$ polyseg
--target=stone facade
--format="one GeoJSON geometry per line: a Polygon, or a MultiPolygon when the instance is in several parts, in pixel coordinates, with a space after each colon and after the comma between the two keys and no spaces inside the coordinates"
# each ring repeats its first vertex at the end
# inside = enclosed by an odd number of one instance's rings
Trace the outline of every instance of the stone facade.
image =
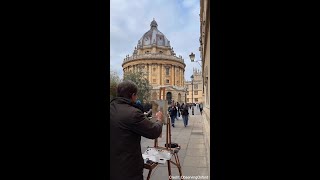
{"type": "Polygon", "coordinates": [[[200,49],[199,47],[200,52],[202,61],[202,67],[204,87],[203,86],[204,92],[204,97],[203,99],[204,101],[203,106],[204,104],[203,114],[202,116],[204,120],[204,131],[205,143],[207,151],[208,157],[207,156],[208,163],[208,167],[210,170],[210,160],[209,162],[210,156],[210,1],[208,0],[200,0],[200,34],[201,32],[200,41],[200,49]]]}
{"type": "Polygon", "coordinates": [[[197,69],[193,69],[193,75],[194,79],[192,83],[192,81],[187,81],[185,82],[185,86],[187,90],[186,102],[189,103],[203,103],[203,80],[201,71],[197,69]],[[192,91],[193,89],[193,93],[192,95],[192,91]],[[192,86],[193,84],[193,88],[192,86]]]}
{"type": "Polygon", "coordinates": [[[185,68],[186,66],[182,57],[183,56],[176,56],[176,55],[173,49],[170,45],[170,41],[165,37],[165,35],[158,30],[158,26],[155,20],[153,20],[150,25],[151,26],[150,30],[146,32],[138,42],[132,55],[131,56],[127,55],[124,59],[122,65],[124,74],[128,72],[139,72],[143,73],[148,80],[152,87],[151,95],[150,100],[159,100],[160,87],[165,87],[165,98],[170,102],[173,100],[180,103],[184,102],[185,98],[184,77],[185,68]]]}

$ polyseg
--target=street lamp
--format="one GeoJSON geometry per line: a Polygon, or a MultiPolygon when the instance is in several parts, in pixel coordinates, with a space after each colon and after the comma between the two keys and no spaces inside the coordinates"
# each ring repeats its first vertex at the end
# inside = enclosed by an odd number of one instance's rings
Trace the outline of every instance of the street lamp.
{"type": "Polygon", "coordinates": [[[198,64],[202,67],[203,66],[199,63],[199,61],[203,61],[202,60],[198,60],[194,61],[195,57],[195,53],[194,55],[193,52],[189,55],[191,62],[198,62],[198,64]]]}
{"type": "Polygon", "coordinates": [[[187,97],[188,87],[186,87],[185,96],[185,104],[187,104],[187,97]]]}
{"type": "Polygon", "coordinates": [[[193,75],[190,77],[192,81],[191,80],[192,90],[192,115],[194,115],[194,111],[193,98],[193,84],[194,76],[193,75]]]}

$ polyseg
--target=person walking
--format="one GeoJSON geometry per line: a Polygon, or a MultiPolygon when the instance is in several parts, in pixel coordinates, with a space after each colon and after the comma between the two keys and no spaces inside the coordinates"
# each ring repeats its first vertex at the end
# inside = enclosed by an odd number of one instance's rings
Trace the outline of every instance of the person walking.
{"type": "Polygon", "coordinates": [[[173,127],[175,127],[175,125],[174,125],[177,114],[177,109],[174,103],[173,104],[172,102],[171,107],[168,108],[168,109],[170,115],[172,126],[173,127]]]}
{"type": "Polygon", "coordinates": [[[180,106],[179,102],[177,102],[177,107],[176,105],[177,109],[177,120],[179,120],[180,114],[180,110],[181,106],[180,108],[181,104],[180,106]]]}
{"type": "Polygon", "coordinates": [[[201,115],[202,115],[203,105],[201,102],[199,105],[201,115]]]}
{"type": "Polygon", "coordinates": [[[189,108],[187,104],[185,104],[183,105],[181,110],[183,111],[181,112],[184,124],[185,128],[188,124],[188,120],[189,112],[189,108]]]}

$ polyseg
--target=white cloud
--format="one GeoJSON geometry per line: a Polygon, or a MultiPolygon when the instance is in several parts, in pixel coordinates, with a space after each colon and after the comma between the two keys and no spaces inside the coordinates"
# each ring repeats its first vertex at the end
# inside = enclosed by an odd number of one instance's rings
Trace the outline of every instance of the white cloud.
{"type": "Polygon", "coordinates": [[[183,0],[182,3],[182,5],[189,8],[197,6],[197,2],[199,5],[200,1],[201,0],[183,0]]]}
{"type": "Polygon", "coordinates": [[[182,55],[186,64],[185,75],[185,79],[189,80],[194,67],[200,69],[199,64],[190,62],[189,55],[192,52],[196,54],[196,59],[200,58],[199,50],[200,24],[199,14],[200,12],[200,4],[199,0],[141,0],[137,1],[129,0],[111,0],[110,5],[110,61],[111,69],[114,69],[121,77],[123,76],[122,65],[123,60],[127,54],[131,55],[140,38],[150,29],[150,24],[154,17],[157,22],[159,30],[166,35],[178,56],[182,55]]]}

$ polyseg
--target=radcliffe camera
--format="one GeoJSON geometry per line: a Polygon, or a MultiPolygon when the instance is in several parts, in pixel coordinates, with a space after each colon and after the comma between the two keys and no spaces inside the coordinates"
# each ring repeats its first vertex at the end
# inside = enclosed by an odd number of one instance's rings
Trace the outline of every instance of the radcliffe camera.
{"type": "Polygon", "coordinates": [[[137,180],[194,179],[210,179],[210,66],[210,8],[207,0],[174,1],[170,0],[156,1],[149,0],[140,2],[128,0],[111,0],[110,7],[110,121],[110,148],[110,180],[137,180]]]}

